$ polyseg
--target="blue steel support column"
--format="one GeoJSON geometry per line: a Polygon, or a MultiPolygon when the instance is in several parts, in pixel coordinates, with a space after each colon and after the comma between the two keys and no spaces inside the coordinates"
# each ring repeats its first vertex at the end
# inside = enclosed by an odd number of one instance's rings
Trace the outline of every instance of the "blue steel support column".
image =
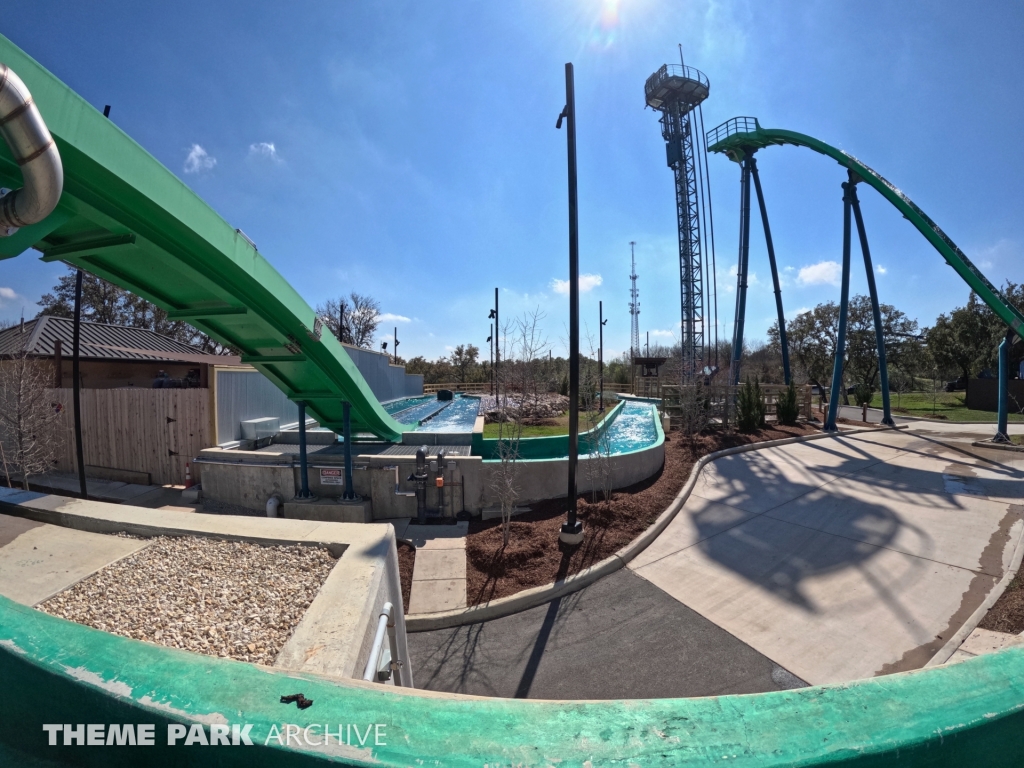
{"type": "Polygon", "coordinates": [[[997,432],[994,438],[994,442],[1009,443],[1008,428],[1008,383],[1009,371],[1008,356],[1010,341],[1009,337],[1010,331],[1000,343],[998,353],[998,374],[999,378],[998,385],[998,407],[997,432]]]}
{"type": "Polygon", "coordinates": [[[742,355],[749,256],[751,155],[747,154],[742,163],[741,181],[740,237],[737,282],[737,300],[734,321],[733,358],[731,364],[731,383],[735,385],[739,384],[741,359],[742,355]]]}
{"type": "Polygon", "coordinates": [[[781,351],[785,384],[789,385],[791,380],[786,327],[779,279],[775,254],[772,237],[755,158],[751,155],[750,160],[751,172],[758,201],[772,277],[775,297],[779,330],[781,351]]]}
{"type": "Polygon", "coordinates": [[[306,416],[305,412],[306,404],[304,401],[297,401],[299,421],[299,443],[300,465],[300,490],[298,496],[299,498],[306,499],[310,497],[308,478],[307,453],[306,428],[305,424],[306,420],[306,416]]]}
{"type": "Polygon", "coordinates": [[[845,181],[842,185],[844,193],[843,199],[844,205],[843,256],[839,323],[828,413],[823,431],[832,432],[838,431],[836,421],[841,390],[847,326],[850,273],[851,247],[851,212],[854,185],[845,181]]]}
{"type": "Polygon", "coordinates": [[[882,425],[895,426],[891,416],[889,383],[883,329],[873,267],[858,197],[856,193],[856,180],[851,172],[850,180],[852,197],[852,206],[863,255],[873,315],[879,364],[879,373],[883,410],[882,425]]]}
{"type": "Polygon", "coordinates": [[[343,401],[343,429],[344,451],[345,489],[343,496],[344,500],[351,500],[355,499],[353,487],[352,461],[351,442],[351,404],[347,401],[343,401]]]}

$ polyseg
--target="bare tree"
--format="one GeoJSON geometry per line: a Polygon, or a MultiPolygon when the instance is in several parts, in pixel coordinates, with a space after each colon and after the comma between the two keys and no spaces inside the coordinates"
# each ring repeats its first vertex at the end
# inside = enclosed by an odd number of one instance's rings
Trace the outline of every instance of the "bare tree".
{"type": "Polygon", "coordinates": [[[371,348],[380,322],[380,303],[371,297],[353,292],[347,298],[329,299],[316,307],[316,311],[332,334],[341,342],[364,348],[371,348]]]}
{"type": "Polygon", "coordinates": [[[598,390],[600,379],[594,340],[588,328],[586,332],[586,341],[589,347],[589,357],[583,357],[580,361],[580,407],[583,417],[583,426],[587,436],[585,442],[587,452],[582,463],[584,474],[591,490],[591,501],[596,502],[599,488],[605,500],[610,499],[612,478],[610,438],[606,426],[601,423],[605,415],[597,406],[598,390]]]}
{"type": "Polygon", "coordinates": [[[504,547],[509,544],[511,518],[519,495],[518,476],[519,451],[524,419],[531,407],[530,394],[537,392],[537,378],[544,370],[538,363],[548,345],[540,325],[545,316],[538,308],[504,324],[498,337],[503,361],[497,370],[498,400],[496,406],[499,411],[497,449],[498,462],[491,474],[490,485],[500,502],[504,547]]]}
{"type": "Polygon", "coordinates": [[[13,472],[19,475],[24,489],[29,490],[29,477],[53,469],[64,434],[62,427],[64,406],[57,398],[57,391],[49,388],[52,382],[51,368],[33,360],[23,350],[0,363],[0,452],[9,484],[13,472]]]}

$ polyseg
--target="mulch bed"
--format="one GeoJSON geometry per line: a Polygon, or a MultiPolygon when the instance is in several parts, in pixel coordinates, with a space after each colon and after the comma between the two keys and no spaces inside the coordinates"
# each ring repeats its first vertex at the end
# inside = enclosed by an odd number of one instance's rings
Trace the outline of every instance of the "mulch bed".
{"type": "Polygon", "coordinates": [[[979,628],[1000,632],[1018,634],[1024,632],[1024,573],[1019,572],[1008,586],[1004,592],[979,624],[979,628]]]}
{"type": "Polygon", "coordinates": [[[415,558],[415,547],[410,543],[402,541],[397,541],[397,549],[403,605],[405,614],[407,614],[410,601],[415,558]]]}
{"type": "Polygon", "coordinates": [[[503,549],[501,520],[471,521],[467,538],[467,597],[469,605],[475,605],[557,581],[595,564],[613,554],[645,531],[670,504],[686,482],[695,463],[704,455],[730,447],[818,433],[820,427],[800,423],[794,427],[774,426],[749,434],[708,431],[691,441],[675,431],[665,438],[665,465],[657,475],[639,484],[613,492],[611,500],[592,502],[590,494],[580,495],[578,503],[578,516],[583,522],[586,534],[583,544],[569,547],[558,540],[558,533],[565,518],[566,502],[563,498],[531,504],[531,512],[513,518],[510,524],[510,544],[503,549]]]}

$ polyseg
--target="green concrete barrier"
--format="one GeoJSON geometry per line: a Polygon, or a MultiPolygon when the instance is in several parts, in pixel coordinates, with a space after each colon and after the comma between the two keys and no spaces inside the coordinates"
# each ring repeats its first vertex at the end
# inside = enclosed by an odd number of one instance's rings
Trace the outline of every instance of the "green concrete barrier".
{"type": "Polygon", "coordinates": [[[950,666],[850,683],[765,694],[684,699],[571,702],[492,699],[414,691],[282,671],[234,661],[201,656],[115,636],[58,619],[0,597],[0,756],[6,764],[154,765],[293,766],[332,762],[343,765],[530,766],[641,765],[854,766],[1004,766],[1019,765],[1024,749],[1024,648],[1014,648],[950,666]],[[154,724],[153,746],[64,746],[59,732],[52,747],[42,724],[154,724]],[[236,724],[253,746],[167,745],[168,725],[200,727],[206,740],[236,724]],[[315,703],[305,711],[280,702],[280,696],[301,692],[315,703]],[[332,734],[330,747],[318,745],[326,722],[332,734]]]}
{"type": "MultiPolygon", "coordinates": [[[[524,438],[519,439],[519,460],[543,460],[567,458],[569,443],[568,435],[552,435],[540,437],[524,438]]],[[[581,455],[586,455],[591,449],[594,433],[601,434],[612,422],[625,403],[619,402],[611,408],[600,422],[590,430],[579,433],[577,445],[581,455]]],[[[473,455],[481,455],[485,461],[498,460],[498,438],[486,438],[482,437],[474,443],[473,455]]]]}

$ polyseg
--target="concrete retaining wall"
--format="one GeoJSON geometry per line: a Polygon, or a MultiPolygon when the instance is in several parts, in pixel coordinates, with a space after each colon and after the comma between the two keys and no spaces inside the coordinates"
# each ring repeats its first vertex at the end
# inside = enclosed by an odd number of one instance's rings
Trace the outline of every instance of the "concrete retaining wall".
{"type": "Polygon", "coordinates": [[[326,581],[273,664],[283,670],[330,675],[345,678],[360,678],[370,652],[380,610],[385,602],[392,602],[398,613],[396,620],[400,650],[408,663],[408,680],[412,681],[412,669],[405,646],[405,626],[394,528],[389,525],[369,525],[196,514],[148,509],[0,488],[0,512],[69,528],[107,534],[122,532],[143,536],[184,535],[255,542],[268,545],[292,544],[321,545],[339,558],[326,581]]]}

